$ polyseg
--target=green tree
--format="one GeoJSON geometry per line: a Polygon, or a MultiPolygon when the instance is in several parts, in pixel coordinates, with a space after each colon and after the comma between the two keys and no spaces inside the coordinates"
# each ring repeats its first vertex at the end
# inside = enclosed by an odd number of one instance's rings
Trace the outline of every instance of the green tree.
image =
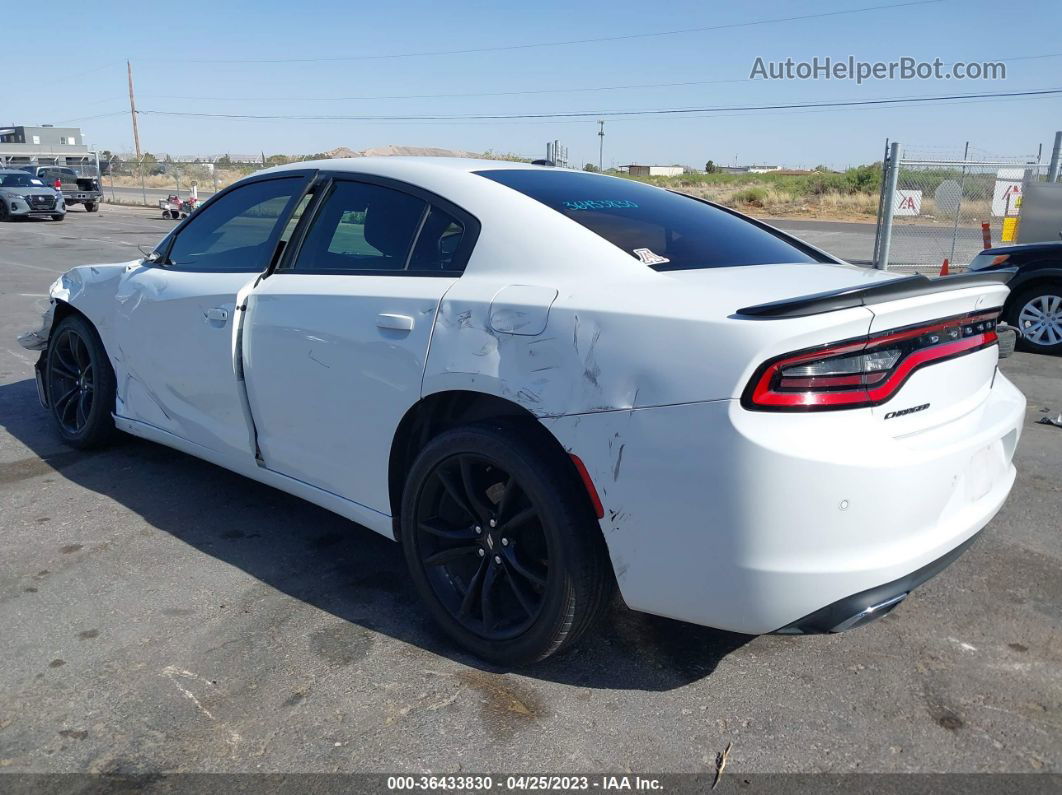
{"type": "Polygon", "coordinates": [[[719,172],[719,167],[715,164],[713,160],[708,160],[705,165],[705,172],[708,174],[713,174],[719,172]]]}
{"type": "Polygon", "coordinates": [[[599,168],[592,163],[587,162],[582,169],[587,172],[592,172],[594,173],[599,172],[599,168]]]}

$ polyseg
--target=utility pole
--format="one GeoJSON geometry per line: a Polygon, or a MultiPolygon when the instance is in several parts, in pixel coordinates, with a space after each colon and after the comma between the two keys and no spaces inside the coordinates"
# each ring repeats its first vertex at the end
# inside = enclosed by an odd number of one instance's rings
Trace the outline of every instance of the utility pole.
{"type": "Polygon", "coordinates": [[[599,138],[599,171],[603,173],[603,155],[604,127],[604,120],[598,120],[599,130],[598,134],[599,138]]]}
{"type": "Polygon", "coordinates": [[[127,66],[128,84],[130,107],[135,150],[136,155],[138,162],[141,158],[141,150],[139,138],[137,116],[137,112],[135,104],[133,81],[130,62],[127,59],[127,66]]]}

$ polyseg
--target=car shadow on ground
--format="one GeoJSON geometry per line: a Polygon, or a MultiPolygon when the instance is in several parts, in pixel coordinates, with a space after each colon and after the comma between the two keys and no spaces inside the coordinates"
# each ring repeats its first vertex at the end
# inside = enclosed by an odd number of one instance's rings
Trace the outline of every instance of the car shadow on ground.
{"type": "MultiPolygon", "coordinates": [[[[0,483],[9,483],[54,471],[83,488],[108,496],[142,518],[147,524],[239,569],[280,591],[341,618],[480,670],[498,672],[455,647],[428,619],[408,578],[400,547],[376,533],[311,504],[169,448],[121,434],[111,448],[87,453],[65,447],[54,430],[48,413],[38,403],[32,379],[0,386],[0,426],[38,456],[0,466],[0,483]]],[[[630,611],[617,597],[603,624],[576,649],[520,671],[524,676],[589,688],[663,691],[683,686],[711,674],[721,659],[753,639],[749,636],[700,627],[630,611]]]]}

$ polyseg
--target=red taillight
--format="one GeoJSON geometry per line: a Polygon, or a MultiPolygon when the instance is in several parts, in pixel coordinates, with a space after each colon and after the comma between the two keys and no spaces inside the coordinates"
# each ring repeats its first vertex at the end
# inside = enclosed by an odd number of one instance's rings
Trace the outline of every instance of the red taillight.
{"type": "Polygon", "coordinates": [[[805,411],[863,407],[882,404],[894,395],[913,372],[921,367],[979,350],[996,343],[997,337],[995,329],[1000,310],[995,309],[903,328],[787,354],[768,361],[759,368],[743,394],[742,403],[746,409],[760,410],[805,411]]]}

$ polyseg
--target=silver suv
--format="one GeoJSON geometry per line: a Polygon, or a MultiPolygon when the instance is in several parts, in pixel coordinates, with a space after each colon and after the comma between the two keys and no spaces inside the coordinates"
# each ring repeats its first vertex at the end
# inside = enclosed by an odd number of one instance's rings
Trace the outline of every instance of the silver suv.
{"type": "Polygon", "coordinates": [[[64,220],[66,212],[66,206],[61,193],[53,188],[47,186],[39,179],[21,170],[0,169],[0,221],[28,217],[43,217],[58,221],[64,220]]]}

